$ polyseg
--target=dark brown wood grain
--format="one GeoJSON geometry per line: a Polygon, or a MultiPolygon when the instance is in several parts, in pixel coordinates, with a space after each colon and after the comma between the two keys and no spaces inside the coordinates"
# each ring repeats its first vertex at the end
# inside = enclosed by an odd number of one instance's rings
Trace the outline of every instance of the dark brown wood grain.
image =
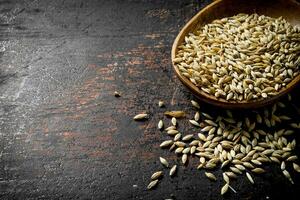
{"type": "MultiPolygon", "coordinates": [[[[2,0],[0,4],[0,164],[0,199],[166,199],[173,195],[178,199],[224,199],[219,195],[221,184],[221,170],[215,172],[219,179],[215,184],[206,179],[203,173],[195,169],[197,159],[191,160],[189,167],[180,166],[177,176],[172,179],[166,176],[155,190],[150,192],[146,190],[150,175],[161,167],[158,160],[159,155],[168,157],[173,164],[180,159],[172,153],[159,149],[159,143],[167,137],[156,129],[157,122],[166,110],[177,110],[186,109],[190,118],[194,111],[189,101],[195,97],[180,83],[173,71],[170,56],[172,43],[182,26],[209,1],[185,0],[168,1],[151,0],[147,1],[47,0],[38,1],[20,0],[2,0]],[[150,116],[149,120],[142,122],[133,121],[132,117],[139,112],[148,112],[150,116]],[[159,108],[157,104],[158,100],[165,100],[166,108],[159,108]],[[114,90],[122,94],[118,99],[114,95],[114,90]]],[[[278,167],[270,166],[269,174],[255,177],[256,185],[250,185],[244,177],[232,183],[238,194],[230,193],[225,199],[263,199],[299,195],[300,177],[294,173],[295,186],[291,186],[281,173],[278,167]]],[[[299,115],[299,105],[296,92],[293,103],[288,103],[287,112],[292,112],[296,119],[299,115]]],[[[185,119],[181,119],[178,126],[185,132],[198,131],[187,123],[185,119]]],[[[202,109],[207,112],[218,112],[217,108],[202,103],[202,109]]]]}

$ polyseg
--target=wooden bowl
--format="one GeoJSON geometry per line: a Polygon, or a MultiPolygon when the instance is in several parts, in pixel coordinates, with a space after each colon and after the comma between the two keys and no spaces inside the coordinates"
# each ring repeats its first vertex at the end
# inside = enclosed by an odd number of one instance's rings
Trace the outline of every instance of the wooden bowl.
{"type": "Polygon", "coordinates": [[[244,13],[251,14],[256,13],[260,15],[265,15],[276,18],[281,16],[287,20],[290,24],[300,26],[300,3],[295,0],[217,0],[206,7],[199,12],[185,25],[176,38],[173,44],[171,56],[172,58],[172,64],[177,76],[185,86],[201,100],[208,103],[225,108],[258,108],[270,104],[293,89],[300,81],[300,74],[293,79],[286,87],[282,88],[276,96],[269,97],[265,99],[260,99],[247,102],[248,101],[243,101],[237,102],[220,99],[208,94],[201,90],[188,79],[181,74],[175,64],[174,59],[178,49],[178,46],[182,44],[186,35],[199,27],[211,22],[216,19],[233,16],[239,13],[244,13]]]}

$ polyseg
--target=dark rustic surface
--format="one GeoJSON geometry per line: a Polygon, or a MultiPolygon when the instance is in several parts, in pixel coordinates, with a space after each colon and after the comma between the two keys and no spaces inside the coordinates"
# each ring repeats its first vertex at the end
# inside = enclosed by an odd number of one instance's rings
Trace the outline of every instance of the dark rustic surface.
{"type": "MultiPolygon", "coordinates": [[[[178,176],[172,179],[166,176],[155,190],[150,192],[145,189],[152,172],[161,168],[157,156],[164,155],[174,162],[178,159],[173,154],[158,148],[160,142],[164,137],[156,128],[156,123],[166,109],[191,109],[189,102],[193,97],[176,79],[171,67],[170,58],[170,51],[173,40],[184,23],[205,5],[209,1],[181,0],[108,1],[84,0],[0,0],[0,163],[0,199],[164,199],[174,195],[176,199],[184,200],[193,199],[223,199],[219,194],[222,183],[220,178],[215,184],[207,180],[201,172],[197,171],[192,163],[187,167],[180,166],[178,176]],[[133,122],[132,115],[144,111],[150,112],[150,119],[145,122],[133,122]],[[168,104],[165,109],[158,108],[157,102],[160,98],[168,104]],[[112,95],[115,90],[120,91],[122,97],[116,98],[112,95]]],[[[291,195],[299,195],[300,177],[292,172],[296,184],[292,187],[287,180],[282,176],[278,167],[270,167],[270,173],[255,178],[256,184],[252,185],[243,177],[231,184],[239,193],[230,193],[224,199],[275,199],[279,198],[292,199],[291,195]]],[[[217,109],[204,105],[209,113],[217,109]]],[[[297,118],[295,107],[291,107],[297,118]]],[[[217,171],[217,175],[221,178],[221,171],[217,171]]]]}

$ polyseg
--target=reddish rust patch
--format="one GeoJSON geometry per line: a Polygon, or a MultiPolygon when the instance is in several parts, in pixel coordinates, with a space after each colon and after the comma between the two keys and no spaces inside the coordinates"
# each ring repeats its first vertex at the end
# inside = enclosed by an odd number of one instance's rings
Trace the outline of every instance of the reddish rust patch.
{"type": "MultiPolygon", "coordinates": [[[[93,78],[86,80],[76,93],[74,93],[74,97],[77,102],[78,102],[77,105],[85,105],[96,99],[100,94],[100,87],[96,77],[93,77],[93,78]]],[[[81,108],[79,107],[78,107],[79,109],[81,108]]]]}
{"type": "Polygon", "coordinates": [[[96,73],[97,71],[97,74],[101,75],[103,77],[109,75],[107,74],[112,74],[113,66],[114,65],[110,65],[110,66],[111,67],[107,66],[98,67],[96,73]]]}
{"type": "Polygon", "coordinates": [[[67,132],[63,132],[62,135],[67,139],[77,137],[79,134],[75,132],[65,131],[67,132]]]}
{"type": "Polygon", "coordinates": [[[150,151],[141,151],[139,155],[142,160],[146,160],[155,158],[158,156],[156,154],[150,151]]]}
{"type": "Polygon", "coordinates": [[[95,64],[88,64],[87,67],[91,69],[93,69],[97,67],[95,64]]]}
{"type": "Polygon", "coordinates": [[[107,76],[102,78],[105,80],[114,81],[115,79],[113,76],[109,77],[111,76],[107,76]]]}
{"type": "Polygon", "coordinates": [[[136,58],[132,58],[129,62],[128,60],[126,64],[133,65],[139,65],[143,63],[138,59],[136,58]]]}
{"type": "Polygon", "coordinates": [[[89,153],[88,154],[89,157],[99,158],[104,157],[109,157],[113,155],[109,152],[104,151],[100,150],[97,150],[89,153]]]}
{"type": "Polygon", "coordinates": [[[76,121],[80,121],[80,119],[81,119],[84,117],[84,113],[80,112],[79,113],[77,112],[71,115],[66,116],[66,119],[70,119],[76,121]]]}
{"type": "Polygon", "coordinates": [[[45,135],[49,134],[49,130],[47,121],[45,120],[43,120],[43,122],[42,126],[41,126],[45,135]]]}
{"type": "Polygon", "coordinates": [[[112,136],[109,134],[104,134],[106,135],[103,134],[101,135],[99,135],[95,137],[95,141],[100,142],[105,142],[105,143],[113,141],[112,140],[112,136]]]}

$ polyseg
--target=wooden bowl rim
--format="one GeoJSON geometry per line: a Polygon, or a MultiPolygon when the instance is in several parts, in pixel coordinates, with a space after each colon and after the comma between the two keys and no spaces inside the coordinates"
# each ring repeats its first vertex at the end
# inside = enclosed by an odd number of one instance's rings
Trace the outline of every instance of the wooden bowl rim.
{"type": "MultiPolygon", "coordinates": [[[[239,102],[227,101],[223,99],[218,99],[213,96],[208,94],[201,90],[188,79],[181,74],[179,70],[174,61],[177,50],[177,48],[180,44],[179,45],[179,41],[183,36],[181,35],[186,35],[185,32],[190,33],[192,29],[194,21],[197,21],[201,16],[204,13],[210,8],[225,0],[217,0],[208,5],[202,9],[187,22],[176,37],[172,46],[171,56],[172,64],[174,70],[176,75],[185,86],[192,91],[192,93],[196,95],[196,97],[205,102],[211,104],[225,108],[256,108],[264,106],[269,104],[273,102],[289,92],[300,82],[300,73],[290,82],[282,89],[281,89],[277,95],[263,99],[254,100],[249,102],[245,101],[246,100],[239,102]]],[[[297,6],[299,6],[299,3],[292,0],[288,0],[289,3],[293,3],[297,6]]]]}

